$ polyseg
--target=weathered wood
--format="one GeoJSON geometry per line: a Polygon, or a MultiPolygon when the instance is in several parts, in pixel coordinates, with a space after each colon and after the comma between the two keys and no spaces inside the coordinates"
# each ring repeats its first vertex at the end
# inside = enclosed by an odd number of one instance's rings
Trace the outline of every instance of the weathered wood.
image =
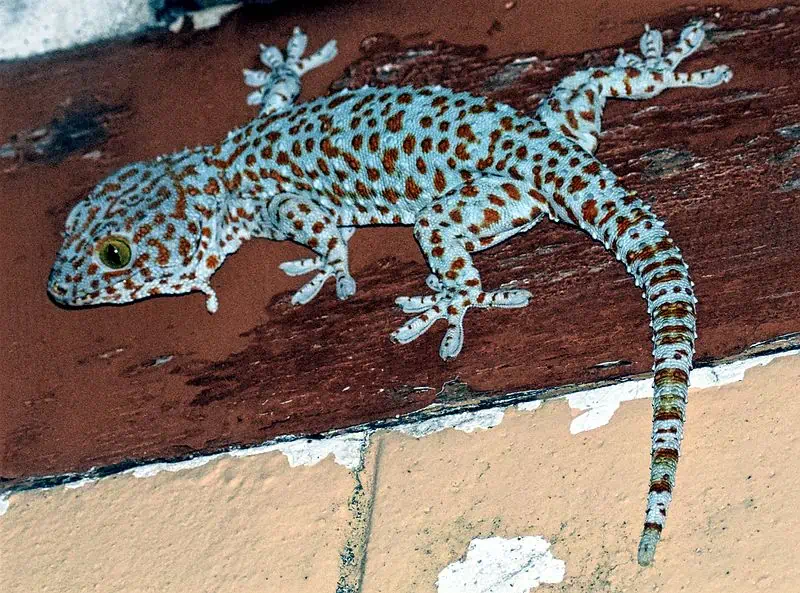
{"type": "MultiPolygon", "coordinates": [[[[652,363],[645,305],[624,269],[602,247],[572,228],[544,223],[531,232],[475,257],[487,288],[515,281],[537,297],[529,308],[506,311],[471,311],[466,318],[466,347],[456,362],[444,363],[436,356],[443,327],[406,346],[391,345],[386,335],[406,318],[392,303],[397,295],[424,294],[427,270],[405,229],[362,230],[353,241],[358,294],[347,302],[338,302],[328,286],[310,306],[291,307],[287,288],[300,282],[276,278],[273,261],[259,278],[235,262],[269,253],[271,259],[296,257],[299,250],[247,246],[219,272],[221,312],[208,321],[202,311],[202,297],[158,299],[123,308],[64,312],[42,298],[17,291],[11,298],[20,300],[1,327],[25,322],[25,315],[52,316],[53,332],[40,338],[53,350],[71,342],[87,345],[74,368],[64,366],[62,379],[37,377],[34,369],[20,369],[9,396],[29,407],[0,427],[3,443],[0,473],[8,486],[28,477],[138,459],[174,457],[296,433],[312,434],[418,410],[432,403],[486,405],[509,392],[600,381],[647,372],[652,363]],[[249,329],[237,326],[236,298],[256,299],[275,290],[259,322],[249,329]],[[216,343],[213,357],[196,353],[209,341],[216,343]]],[[[757,342],[800,329],[798,274],[800,239],[800,84],[800,11],[790,7],[755,13],[723,13],[708,46],[685,66],[694,70],[726,62],[736,74],[731,84],[708,90],[672,90],[648,102],[613,102],[607,107],[598,157],[609,165],[665,219],[693,272],[699,301],[699,362],[730,356],[757,342]]],[[[334,88],[364,84],[440,84],[488,95],[529,111],[560,78],[573,70],[613,62],[614,47],[576,56],[542,59],[524,55],[489,58],[480,47],[458,47],[442,43],[405,48],[388,38],[372,43],[370,53],[352,66],[334,88]]],[[[51,235],[37,251],[33,275],[43,282],[69,205],[103,175],[76,158],[57,167],[21,161],[6,175],[4,201],[27,190],[50,191],[42,175],[66,175],[69,191],[54,201],[50,212],[22,216],[21,224],[51,235]]],[[[684,13],[650,24],[676,33],[689,17],[684,13]]],[[[111,122],[112,135],[103,150],[121,152],[121,131],[111,122]]],[[[142,117],[135,104],[125,117],[142,117]]],[[[31,253],[17,253],[17,263],[31,253]]]]}

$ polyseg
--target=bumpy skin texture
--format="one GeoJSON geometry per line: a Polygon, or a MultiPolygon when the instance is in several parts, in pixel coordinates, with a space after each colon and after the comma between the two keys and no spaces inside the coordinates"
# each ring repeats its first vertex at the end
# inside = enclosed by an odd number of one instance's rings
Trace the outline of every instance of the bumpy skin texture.
{"type": "Polygon", "coordinates": [[[685,27],[675,48],[664,57],[661,33],[647,29],[641,40],[642,57],[621,53],[614,66],[583,70],[564,79],[541,104],[534,118],[490,99],[435,87],[398,87],[349,90],[294,106],[302,73],[335,57],[333,41],[305,59],[306,37],[296,28],[284,58],[276,48],[262,47],[261,58],[271,72],[245,71],[245,81],[256,88],[247,102],[263,105],[260,114],[221,142],[124,167],[99,184],[68,216],[63,244],[50,276],[49,290],[54,299],[68,305],[124,303],[154,295],[204,291],[210,313],[219,305],[208,280],[226,257],[250,237],[293,240],[310,248],[317,257],[282,264],[281,268],[290,275],[315,274],[293,297],[295,304],[311,301],[329,277],[335,278],[337,296],[344,300],[357,290],[348,268],[347,242],[358,225],[410,224],[432,270],[427,282],[433,295],[397,298],[397,305],[415,316],[390,336],[402,344],[416,339],[441,318],[448,323],[439,353],[445,360],[457,356],[463,346],[463,316],[470,307],[523,307],[532,296],[527,290],[485,291],[471,255],[531,228],[544,217],[580,227],[616,255],[643,290],[653,328],[655,384],[650,489],[638,560],[644,566],[652,561],[674,487],[695,337],[695,298],[683,256],[649,207],[620,185],[614,174],[592,156],[599,135],[602,109],[608,97],[646,99],[674,86],[713,87],[732,78],[726,65],[690,74],[673,72],[681,60],[699,48],[705,35],[702,22],[685,27]]]}

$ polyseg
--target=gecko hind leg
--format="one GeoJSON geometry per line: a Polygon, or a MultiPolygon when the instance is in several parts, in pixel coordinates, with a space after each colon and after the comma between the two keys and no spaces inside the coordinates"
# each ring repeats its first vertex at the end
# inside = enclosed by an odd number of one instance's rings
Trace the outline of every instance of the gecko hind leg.
{"type": "MultiPolygon", "coordinates": [[[[626,53],[621,48],[615,64],[616,68],[638,68],[643,70],[646,75],[658,79],[660,74],[663,79],[648,82],[647,91],[635,93],[628,98],[648,98],[660,85],[664,88],[671,88],[683,86],[704,87],[712,87],[731,80],[732,74],[728,66],[722,65],[710,69],[685,73],[674,72],[681,62],[700,49],[707,33],[703,21],[697,21],[687,26],[681,31],[679,39],[671,51],[665,55],[661,31],[651,29],[647,24],[640,40],[640,49],[642,57],[630,53],[626,53]],[[662,85],[654,84],[659,81],[662,85]]],[[[643,86],[640,81],[634,87],[643,86]]]]}
{"type": "Polygon", "coordinates": [[[395,301],[405,313],[418,314],[390,335],[394,342],[407,343],[418,338],[440,319],[446,320],[448,326],[440,347],[440,357],[447,360],[457,357],[463,346],[463,318],[469,307],[490,308],[515,308],[527,306],[533,294],[523,289],[483,290],[479,273],[472,263],[471,253],[485,249],[516,234],[530,229],[542,219],[541,210],[515,186],[502,178],[492,178],[487,176],[452,190],[437,199],[419,215],[414,232],[433,272],[425,281],[434,294],[425,296],[399,297],[395,301]]]}

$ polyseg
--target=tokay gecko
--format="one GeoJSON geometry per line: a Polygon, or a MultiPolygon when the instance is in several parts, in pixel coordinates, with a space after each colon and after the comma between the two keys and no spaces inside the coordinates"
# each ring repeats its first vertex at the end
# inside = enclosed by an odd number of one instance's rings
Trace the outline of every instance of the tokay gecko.
{"type": "Polygon", "coordinates": [[[463,346],[463,318],[469,307],[526,307],[533,294],[521,289],[485,290],[471,256],[533,227],[544,218],[577,226],[602,244],[620,260],[644,292],[653,331],[655,365],[650,487],[637,561],[644,566],[652,561],[673,493],[695,337],[695,298],[686,263],[661,221],[593,155],[599,138],[602,111],[608,98],[647,99],[673,87],[712,87],[732,79],[727,65],[690,73],[674,71],[682,60],[700,48],[706,32],[700,21],[684,28],[675,47],[664,55],[661,33],[647,28],[640,41],[641,57],[621,51],[613,66],[586,69],[564,78],[531,116],[488,98],[437,87],[363,87],[296,104],[302,74],[331,60],[337,54],[334,40],[305,58],[307,37],[296,28],[284,54],[275,47],[262,47],[261,60],[271,71],[245,71],[245,83],[256,88],[247,101],[261,106],[258,116],[217,143],[127,165],[97,185],[68,215],[62,246],[49,277],[49,293],[62,305],[120,304],[154,295],[203,291],[208,311],[215,312],[219,303],[209,280],[227,256],[252,237],[294,241],[310,248],[316,257],[283,263],[280,268],[289,275],[314,274],[292,297],[293,304],[310,302],[331,276],[339,299],[354,295],[357,286],[348,268],[348,242],[359,225],[410,225],[432,271],[426,280],[432,295],[398,297],[396,302],[406,313],[417,315],[390,335],[395,342],[409,343],[442,319],[447,325],[440,350],[442,359],[456,358],[463,346]]]}

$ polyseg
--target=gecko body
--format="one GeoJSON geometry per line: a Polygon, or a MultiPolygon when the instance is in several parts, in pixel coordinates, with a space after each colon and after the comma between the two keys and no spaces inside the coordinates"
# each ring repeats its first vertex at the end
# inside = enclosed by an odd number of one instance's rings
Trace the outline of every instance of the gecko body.
{"type": "Polygon", "coordinates": [[[463,316],[470,307],[525,307],[533,295],[522,289],[485,290],[471,255],[531,228],[545,217],[579,227],[612,251],[643,290],[653,328],[655,385],[650,488],[638,562],[650,564],[663,527],[675,479],[695,337],[695,298],[685,262],[661,222],[644,203],[621,185],[613,172],[592,156],[599,136],[603,105],[608,97],[644,99],[676,86],[713,87],[732,78],[726,65],[689,74],[674,72],[681,60],[699,48],[705,35],[701,22],[685,27],[675,48],[664,56],[661,33],[647,29],[640,42],[642,57],[621,53],[614,66],[583,70],[565,78],[531,116],[488,98],[437,87],[400,87],[351,89],[295,106],[302,74],[335,56],[333,41],[305,59],[306,37],[296,28],[284,56],[275,48],[262,47],[261,58],[271,72],[245,71],[246,83],[258,88],[247,100],[262,107],[258,116],[217,143],[129,165],[112,174],[74,207],[67,220],[64,239],[47,286],[54,299],[66,305],[119,304],[154,295],[203,291],[210,313],[219,306],[209,280],[227,256],[252,237],[294,241],[311,248],[316,257],[281,264],[288,275],[315,274],[293,297],[294,304],[310,302],[329,278],[334,278],[337,296],[344,300],[357,290],[348,266],[347,243],[359,225],[410,225],[432,271],[426,282],[433,295],[399,297],[396,302],[405,312],[417,315],[391,334],[394,341],[407,344],[442,319],[448,324],[439,354],[445,359],[455,358],[463,347],[463,316]]]}

